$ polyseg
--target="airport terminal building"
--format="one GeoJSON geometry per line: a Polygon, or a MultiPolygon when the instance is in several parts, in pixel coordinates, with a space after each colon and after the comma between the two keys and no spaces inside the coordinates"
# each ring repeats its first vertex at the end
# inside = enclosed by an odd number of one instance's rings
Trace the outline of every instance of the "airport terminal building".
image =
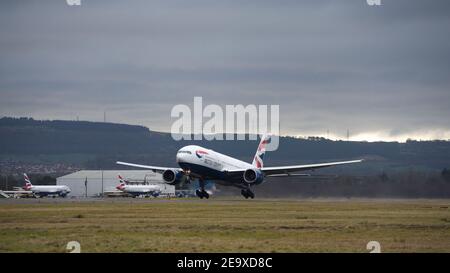
{"type": "Polygon", "coordinates": [[[90,197],[101,196],[104,194],[117,191],[115,187],[119,184],[118,175],[119,174],[126,180],[134,184],[157,184],[161,185],[161,196],[175,196],[175,186],[169,185],[163,182],[162,175],[148,170],[82,170],[63,176],[57,178],[57,185],[67,185],[71,190],[69,196],[78,197],[90,197]]]}

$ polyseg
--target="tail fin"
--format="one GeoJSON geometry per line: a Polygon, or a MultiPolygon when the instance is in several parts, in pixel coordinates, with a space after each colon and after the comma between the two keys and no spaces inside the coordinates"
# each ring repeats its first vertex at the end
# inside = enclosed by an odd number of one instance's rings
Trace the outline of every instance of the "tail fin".
{"type": "Polygon", "coordinates": [[[25,190],[29,190],[32,186],[32,184],[29,178],[26,173],[23,174],[25,182],[25,186],[23,187],[25,190]]]}
{"type": "Polygon", "coordinates": [[[255,155],[253,160],[252,165],[259,169],[263,167],[263,163],[264,157],[266,150],[266,146],[271,140],[271,136],[269,135],[263,135],[259,144],[255,155]]]}
{"type": "Polygon", "coordinates": [[[124,188],[126,184],[126,180],[124,180],[122,176],[119,173],[118,177],[120,182],[119,185],[116,186],[116,189],[120,190],[124,190],[122,189],[124,188]]]}
{"type": "Polygon", "coordinates": [[[119,173],[118,176],[120,183],[124,183],[125,184],[127,182],[119,173]]]}

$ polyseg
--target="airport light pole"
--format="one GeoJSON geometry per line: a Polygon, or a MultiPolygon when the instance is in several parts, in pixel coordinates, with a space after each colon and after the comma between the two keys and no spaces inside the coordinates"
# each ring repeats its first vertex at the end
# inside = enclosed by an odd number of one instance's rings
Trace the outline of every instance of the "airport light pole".
{"type": "Polygon", "coordinates": [[[87,190],[88,190],[87,187],[88,181],[86,176],[85,181],[85,196],[87,199],[87,193],[88,195],[87,190]]]}
{"type": "Polygon", "coordinates": [[[104,178],[103,171],[104,173],[103,169],[101,172],[102,176],[102,199],[104,196],[104,178]]]}

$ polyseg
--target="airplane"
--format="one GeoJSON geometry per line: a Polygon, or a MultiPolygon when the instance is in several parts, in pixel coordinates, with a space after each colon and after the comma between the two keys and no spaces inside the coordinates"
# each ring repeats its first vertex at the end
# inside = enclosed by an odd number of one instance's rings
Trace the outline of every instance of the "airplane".
{"type": "Polygon", "coordinates": [[[156,185],[127,185],[128,180],[127,182],[119,173],[118,177],[120,182],[120,184],[115,188],[123,192],[130,194],[134,197],[143,196],[149,196],[158,197],[161,192],[160,186],[156,185]]]}
{"type": "Polygon", "coordinates": [[[200,188],[196,190],[196,195],[200,198],[209,198],[209,194],[205,189],[205,181],[213,181],[220,185],[233,186],[241,189],[241,194],[247,199],[256,197],[251,188],[264,182],[266,177],[277,176],[304,176],[309,174],[296,174],[296,172],[311,170],[332,166],[362,162],[362,159],[356,160],[313,164],[270,167],[265,167],[263,161],[266,150],[266,145],[270,143],[271,139],[270,135],[262,136],[255,155],[252,164],[237,159],[212,150],[195,145],[190,145],[180,148],[176,155],[176,161],[181,168],[160,167],[144,165],[118,161],[115,163],[122,165],[133,167],[148,169],[161,174],[166,184],[175,185],[184,181],[188,182],[193,179],[198,179],[200,188]]]}
{"type": "Polygon", "coordinates": [[[69,187],[65,185],[32,185],[32,184],[26,173],[24,173],[23,175],[26,183],[24,187],[22,188],[26,191],[30,191],[37,197],[49,196],[50,195],[55,196],[66,197],[71,191],[69,187]]]}

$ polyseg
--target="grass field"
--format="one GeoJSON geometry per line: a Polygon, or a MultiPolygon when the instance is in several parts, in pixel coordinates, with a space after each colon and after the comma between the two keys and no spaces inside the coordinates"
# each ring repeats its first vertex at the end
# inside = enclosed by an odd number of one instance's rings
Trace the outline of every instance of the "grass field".
{"type": "Polygon", "coordinates": [[[121,200],[88,201],[18,200],[0,200],[0,252],[65,252],[66,243],[74,240],[80,242],[82,252],[368,252],[365,245],[372,240],[380,242],[382,252],[450,252],[450,200],[276,200],[266,199],[244,200],[237,199],[183,200],[121,200]]]}

